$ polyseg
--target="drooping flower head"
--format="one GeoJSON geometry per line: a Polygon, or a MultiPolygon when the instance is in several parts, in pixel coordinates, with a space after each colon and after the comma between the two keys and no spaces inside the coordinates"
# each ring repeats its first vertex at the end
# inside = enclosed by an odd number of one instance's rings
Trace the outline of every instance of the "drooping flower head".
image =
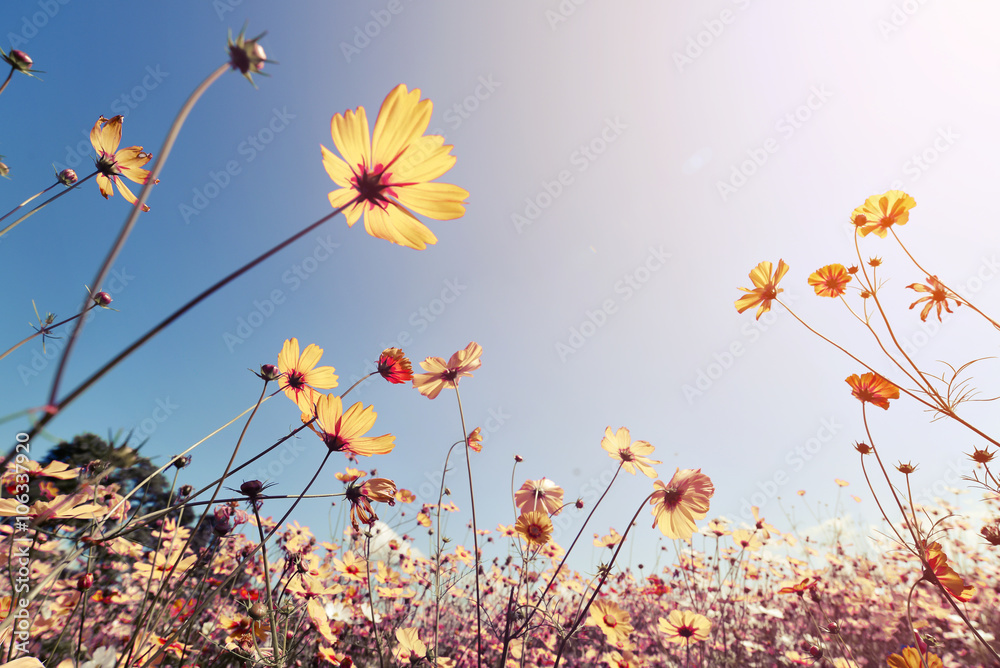
{"type": "Polygon", "coordinates": [[[391,383],[396,384],[401,384],[412,380],[413,376],[411,364],[402,351],[397,348],[387,348],[381,354],[377,363],[377,372],[384,378],[391,383]]]}
{"type": "Polygon", "coordinates": [[[876,373],[869,372],[860,376],[855,374],[845,379],[852,389],[852,395],[863,402],[869,402],[886,410],[889,406],[889,399],[899,399],[899,388],[892,383],[876,373]]]}
{"type": "MultiPolygon", "coordinates": [[[[363,437],[373,426],[377,416],[372,406],[364,408],[361,402],[357,402],[345,412],[340,397],[332,395],[320,395],[315,404],[315,421],[309,424],[310,429],[320,437],[330,450],[365,456],[390,453],[394,447],[394,436],[387,434],[376,437],[363,437]]],[[[309,423],[314,414],[303,413],[302,418],[304,423],[309,423]]]]}
{"type": "Polygon", "coordinates": [[[934,542],[926,546],[925,556],[930,571],[924,575],[929,580],[939,582],[957,601],[968,602],[975,596],[975,587],[965,584],[964,580],[948,565],[948,558],[942,549],[940,543],[934,542]]]}
{"type": "Polygon", "coordinates": [[[616,432],[612,432],[611,428],[607,427],[601,443],[602,448],[606,450],[611,458],[620,460],[624,469],[634,475],[636,468],[650,478],[656,478],[657,474],[652,466],[663,462],[645,457],[654,451],[654,446],[645,441],[631,441],[629,429],[622,427],[616,432]]]}
{"type": "Polygon", "coordinates": [[[268,75],[262,72],[265,62],[274,62],[268,61],[264,49],[258,42],[266,35],[266,31],[251,39],[245,39],[246,25],[245,24],[234,41],[231,30],[227,40],[230,67],[240,71],[249,82],[256,88],[256,84],[252,78],[252,74],[268,75]]]}
{"type": "Polygon", "coordinates": [[[823,297],[839,297],[845,293],[847,284],[853,279],[847,268],[840,264],[831,264],[821,268],[808,277],[808,284],[813,287],[817,295],[823,297]]]}
{"type": "Polygon", "coordinates": [[[413,384],[419,392],[430,399],[435,399],[443,388],[456,388],[460,378],[466,376],[472,377],[471,372],[481,367],[482,347],[472,341],[466,348],[453,354],[448,362],[439,357],[429,357],[419,364],[427,373],[416,374],[413,378],[413,384]]]}
{"type": "Polygon", "coordinates": [[[954,300],[956,308],[964,303],[955,294],[951,292],[934,276],[928,276],[926,285],[914,283],[906,287],[917,292],[927,293],[927,295],[918,299],[910,305],[909,309],[913,309],[919,303],[926,302],[920,314],[921,321],[926,321],[932,307],[936,309],[936,315],[942,322],[942,309],[949,313],[953,313],[948,304],[949,299],[954,300]]]}
{"type": "Polygon", "coordinates": [[[345,495],[351,505],[350,516],[353,529],[359,532],[359,522],[371,526],[379,519],[371,505],[371,501],[386,502],[390,505],[395,505],[396,484],[391,480],[384,478],[372,478],[359,485],[350,482],[345,495]]]}
{"type": "Polygon", "coordinates": [[[347,205],[344,211],[349,226],[353,226],[363,213],[366,231],[371,235],[401,245],[420,250],[437,241],[435,235],[415,217],[414,213],[438,220],[452,220],[465,214],[464,202],[469,192],[454,185],[434,182],[454,165],[456,158],[450,154],[452,146],[444,144],[444,137],[437,135],[423,135],[429,123],[432,107],[431,100],[420,100],[421,90],[410,91],[402,84],[391,91],[383,103],[370,139],[368,121],[364,107],[333,116],[331,123],[331,133],[334,145],[344,159],[322,146],[323,164],[329,176],[341,188],[330,193],[329,200],[334,209],[347,205]]]}
{"type": "Polygon", "coordinates": [[[712,623],[705,617],[692,611],[684,610],[674,610],[665,618],[659,618],[658,630],[664,635],[667,642],[678,644],[687,644],[691,642],[705,641],[709,636],[712,623]]]}
{"type": "Polygon", "coordinates": [[[772,263],[768,261],[761,262],[750,272],[749,277],[755,287],[752,289],[738,288],[748,294],[735,301],[735,306],[740,314],[755,306],[759,306],[755,316],[758,321],[762,314],[770,310],[771,303],[783,289],[776,287],[790,267],[780,259],[778,265],[772,276],[772,263]]]}
{"type": "Polygon", "coordinates": [[[897,190],[891,190],[881,195],[873,195],[853,211],[851,218],[859,234],[863,237],[872,232],[881,238],[886,238],[887,230],[893,225],[904,225],[908,220],[909,210],[916,206],[915,200],[903,191],[897,190]]]}
{"type": "Polygon", "coordinates": [[[678,469],[667,484],[660,480],[653,482],[656,489],[649,503],[653,506],[654,521],[653,526],[658,526],[667,537],[672,538],[690,539],[696,527],[695,521],[705,517],[709,509],[709,499],[714,495],[715,489],[709,477],[701,473],[701,469],[678,469]]]}
{"type": "MultiPolygon", "coordinates": [[[[137,199],[123,181],[122,176],[138,184],[148,183],[149,171],[141,168],[151,160],[152,155],[143,151],[142,146],[134,146],[118,149],[121,139],[122,115],[118,115],[109,120],[101,116],[90,133],[90,140],[97,153],[95,162],[98,172],[96,179],[102,195],[107,199],[114,194],[112,183],[116,184],[122,196],[131,204],[136,204],[137,199]]],[[[143,204],[142,211],[149,211],[149,207],[143,204]]]]}
{"type": "Polygon", "coordinates": [[[300,355],[299,341],[295,338],[286,340],[278,357],[278,369],[281,374],[279,385],[289,399],[295,402],[303,413],[313,413],[315,401],[320,397],[316,389],[330,389],[337,386],[338,382],[334,367],[328,366],[316,367],[323,353],[323,349],[314,344],[309,344],[300,355]]]}
{"type": "Polygon", "coordinates": [[[550,515],[558,513],[563,506],[564,498],[564,490],[552,481],[546,478],[538,480],[527,480],[515,494],[515,504],[522,513],[537,511],[550,515]]]}

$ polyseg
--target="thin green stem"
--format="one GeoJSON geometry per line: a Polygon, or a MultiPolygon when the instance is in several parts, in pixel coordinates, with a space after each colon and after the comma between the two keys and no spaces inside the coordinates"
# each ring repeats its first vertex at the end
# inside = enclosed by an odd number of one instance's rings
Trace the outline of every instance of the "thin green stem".
{"type": "Polygon", "coordinates": [[[38,331],[24,339],[0,355],[0,361],[19,347],[40,335],[44,336],[48,334],[53,330],[75,319],[79,318],[97,306],[92,299],[90,305],[83,311],[60,322],[51,325],[41,326],[38,331]]]}
{"type": "MultiPolygon", "coordinates": [[[[134,227],[151,190],[164,166],[185,121],[197,101],[208,88],[229,69],[230,65],[226,63],[215,70],[196,88],[182,106],[168,132],[155,163],[146,180],[144,185],[117,238],[98,271],[92,284],[95,291],[99,290],[134,227]]],[[[74,329],[62,354],[51,388],[48,404],[55,406],[61,379],[76,342],[82,331],[83,321],[79,321],[74,329]]]]}
{"type": "Polygon", "coordinates": [[[480,573],[480,554],[478,544],[478,537],[474,490],[472,477],[470,448],[468,440],[468,432],[465,421],[458,385],[456,380],[455,387],[462,429],[462,438],[465,444],[465,449],[470,492],[474,550],[475,578],[477,635],[477,666],[481,668],[483,651],[482,646],[480,573]]]}
{"type": "MultiPolygon", "coordinates": [[[[64,190],[41,203],[0,231],[0,236],[4,235],[22,222],[52,202],[66,194],[91,178],[97,175],[98,171],[95,171],[64,190]]],[[[15,211],[24,206],[38,195],[30,198],[3,217],[5,218],[15,211]]],[[[47,189],[43,191],[39,195],[49,190],[47,189]]],[[[55,185],[54,183],[49,189],[55,185]]]]}

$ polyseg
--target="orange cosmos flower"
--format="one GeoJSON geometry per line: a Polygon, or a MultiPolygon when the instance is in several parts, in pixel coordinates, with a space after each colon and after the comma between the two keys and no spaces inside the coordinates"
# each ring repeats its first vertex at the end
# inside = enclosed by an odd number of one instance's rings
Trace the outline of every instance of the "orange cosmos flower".
{"type": "Polygon", "coordinates": [[[602,537],[597,534],[594,534],[594,541],[593,543],[595,547],[603,547],[612,548],[618,544],[623,540],[623,536],[621,535],[612,527],[610,530],[610,534],[602,537]]]}
{"type": "Polygon", "coordinates": [[[972,599],[975,594],[975,587],[967,586],[964,581],[948,564],[948,558],[941,548],[939,543],[935,542],[927,545],[925,554],[930,571],[924,575],[929,580],[938,582],[947,589],[950,594],[959,601],[966,602],[972,599]]]}
{"type": "Polygon", "coordinates": [[[945,288],[935,276],[928,276],[926,286],[918,283],[912,284],[906,287],[922,293],[929,293],[911,304],[909,308],[913,309],[919,303],[926,302],[920,314],[921,321],[925,321],[932,307],[936,309],[936,315],[942,322],[942,308],[949,313],[953,313],[948,304],[948,299],[954,300],[956,307],[961,306],[963,302],[956,295],[945,288]]]}
{"type": "Polygon", "coordinates": [[[550,515],[558,514],[564,503],[564,490],[552,481],[545,478],[538,480],[527,480],[515,494],[515,502],[518,508],[522,512],[540,511],[550,515]]]}
{"type": "Polygon", "coordinates": [[[893,224],[904,225],[908,220],[909,210],[916,206],[915,200],[903,191],[897,190],[891,190],[881,195],[875,195],[868,198],[865,203],[854,210],[852,214],[852,220],[859,234],[863,237],[873,232],[881,238],[885,238],[888,230],[893,224]]]}
{"type": "Polygon", "coordinates": [[[452,146],[444,144],[444,137],[437,135],[422,136],[430,121],[432,106],[431,100],[420,100],[421,90],[410,91],[402,84],[391,91],[383,103],[375,124],[374,135],[370,138],[368,121],[364,107],[333,116],[331,123],[332,140],[343,159],[322,146],[323,165],[329,176],[341,188],[329,193],[329,200],[334,209],[347,205],[344,213],[350,227],[364,214],[365,230],[371,235],[418,250],[437,242],[435,235],[414,216],[414,212],[438,220],[451,220],[465,215],[464,201],[470,193],[457,186],[432,182],[450,169],[457,159],[450,154],[452,146]]]}
{"type": "Polygon", "coordinates": [[[852,395],[863,402],[869,402],[886,410],[889,406],[889,399],[899,399],[899,388],[889,381],[877,374],[869,372],[859,376],[855,374],[845,379],[852,389],[852,395]]]}
{"type": "Polygon", "coordinates": [[[411,364],[400,349],[396,348],[388,348],[382,352],[377,363],[377,370],[380,375],[392,384],[401,384],[411,380],[413,376],[411,364]]]}
{"type": "MultiPolygon", "coordinates": [[[[376,437],[367,437],[361,436],[373,428],[377,415],[372,406],[364,408],[361,401],[356,403],[344,413],[340,397],[329,395],[321,395],[315,406],[315,422],[309,424],[309,428],[321,438],[330,450],[366,456],[390,453],[394,447],[394,436],[387,434],[376,437]]],[[[302,417],[303,422],[307,423],[312,419],[312,415],[304,413],[302,417]]]]}
{"type": "Polygon", "coordinates": [[[811,578],[807,577],[797,584],[781,588],[778,593],[784,594],[791,593],[797,594],[801,597],[805,592],[814,588],[819,584],[820,580],[819,578],[811,578]]]}
{"type": "Polygon", "coordinates": [[[770,311],[771,303],[783,289],[776,287],[790,267],[780,259],[777,268],[772,276],[772,263],[768,261],[761,262],[750,272],[749,277],[755,287],[753,289],[739,288],[741,290],[748,293],[736,301],[735,305],[739,313],[759,305],[756,315],[757,320],[765,312],[770,311]]]}
{"type": "Polygon", "coordinates": [[[370,501],[385,502],[395,506],[396,485],[392,480],[384,478],[371,478],[360,485],[350,484],[347,489],[346,496],[351,505],[350,516],[353,529],[359,532],[359,522],[371,526],[379,519],[371,505],[370,501]]]}
{"type": "Polygon", "coordinates": [[[610,643],[617,644],[626,642],[634,629],[630,623],[630,615],[619,607],[616,603],[609,601],[596,601],[590,606],[587,624],[599,627],[605,634],[610,643]]]}
{"type": "Polygon", "coordinates": [[[467,436],[467,441],[469,448],[478,453],[482,451],[482,444],[483,440],[481,428],[477,427],[467,436]]]}
{"type": "MultiPolygon", "coordinates": [[[[95,163],[99,173],[96,178],[101,194],[107,199],[115,193],[111,183],[116,184],[121,195],[132,205],[138,200],[124,183],[121,176],[142,185],[148,182],[149,171],[141,168],[151,160],[152,155],[144,152],[142,146],[134,146],[118,149],[121,139],[122,115],[116,115],[110,120],[100,116],[90,134],[90,140],[97,153],[95,163]]],[[[143,204],[142,211],[149,211],[149,207],[143,204]]]]}
{"type": "Polygon", "coordinates": [[[315,401],[319,398],[316,389],[328,389],[338,386],[338,377],[334,374],[335,369],[330,366],[316,367],[323,353],[323,349],[314,344],[309,344],[300,355],[298,342],[296,338],[286,340],[278,357],[278,367],[281,374],[279,381],[279,388],[284,391],[287,397],[294,401],[303,413],[313,413],[315,401]]]}
{"type": "MultiPolygon", "coordinates": [[[[925,668],[919,650],[913,647],[907,647],[903,649],[901,654],[892,654],[887,659],[887,665],[891,668],[925,668]]],[[[927,668],[943,668],[942,660],[934,654],[927,653],[924,656],[927,668]]]]}
{"type": "Polygon", "coordinates": [[[853,279],[847,268],[840,264],[830,264],[819,269],[808,277],[808,284],[814,288],[816,295],[824,297],[839,297],[845,293],[847,284],[853,279]]]}
{"type": "Polygon", "coordinates": [[[429,357],[419,364],[428,373],[416,374],[413,378],[413,384],[419,392],[430,399],[435,399],[443,388],[457,388],[458,380],[465,376],[472,376],[471,372],[481,367],[481,361],[482,347],[471,341],[466,348],[453,354],[447,363],[441,357],[429,357]]]}
{"type": "Polygon", "coordinates": [[[692,611],[673,610],[667,618],[659,618],[658,630],[664,634],[667,642],[678,644],[687,644],[693,641],[697,642],[706,640],[709,636],[712,623],[705,617],[692,611]]]}
{"type": "Polygon", "coordinates": [[[653,493],[650,503],[653,507],[654,520],[653,527],[658,526],[667,537],[689,540],[696,527],[695,520],[704,519],[709,509],[709,499],[714,495],[715,489],[709,477],[701,473],[701,469],[678,469],[666,485],[660,479],[654,482],[657,491],[653,493]]]}
{"type": "Polygon", "coordinates": [[[657,460],[652,460],[644,456],[653,453],[654,446],[645,441],[639,441],[631,442],[629,429],[622,427],[616,432],[612,432],[611,428],[607,427],[601,443],[602,448],[608,452],[610,457],[621,461],[624,469],[634,475],[636,467],[649,478],[656,478],[657,474],[651,465],[663,463],[657,460]]]}
{"type": "Polygon", "coordinates": [[[546,544],[549,540],[553,531],[554,527],[547,514],[543,512],[533,511],[529,512],[523,512],[518,518],[514,526],[514,530],[526,540],[530,543],[541,546],[546,544]]]}

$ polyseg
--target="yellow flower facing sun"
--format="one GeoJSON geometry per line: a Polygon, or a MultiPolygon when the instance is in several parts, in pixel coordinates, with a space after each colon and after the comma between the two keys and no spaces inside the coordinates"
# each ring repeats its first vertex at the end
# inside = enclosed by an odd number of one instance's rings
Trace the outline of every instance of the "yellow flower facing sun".
{"type": "Polygon", "coordinates": [[[700,469],[678,469],[668,483],[658,480],[653,483],[656,488],[649,503],[653,506],[654,521],[653,526],[658,526],[667,537],[690,540],[696,526],[695,520],[704,519],[709,509],[709,499],[714,495],[715,489],[711,479],[702,473],[700,469]]]}
{"type": "Polygon", "coordinates": [[[629,429],[622,427],[616,432],[612,432],[611,427],[607,427],[600,446],[608,452],[609,456],[622,462],[622,468],[634,475],[636,468],[649,478],[656,478],[657,474],[652,466],[663,462],[656,460],[652,460],[646,456],[654,452],[654,446],[645,441],[631,441],[629,429]]]}
{"type": "Polygon", "coordinates": [[[754,289],[738,288],[742,291],[748,293],[736,301],[735,306],[740,314],[757,305],[756,319],[759,319],[762,314],[770,310],[772,302],[783,289],[776,287],[790,267],[781,259],[772,275],[772,263],[768,261],[760,262],[748,275],[754,285],[754,289]]]}
{"type": "Polygon", "coordinates": [[[309,423],[309,428],[320,437],[330,450],[365,456],[388,454],[394,447],[394,436],[387,434],[375,437],[363,437],[374,425],[377,415],[372,406],[364,408],[361,402],[356,403],[344,412],[341,398],[333,395],[321,395],[316,402],[315,411],[315,421],[310,423],[314,414],[303,413],[302,417],[303,423],[309,423]]]}
{"type": "MultiPolygon", "coordinates": [[[[142,168],[152,159],[152,155],[143,151],[142,146],[134,146],[118,149],[121,140],[123,115],[118,115],[109,120],[101,116],[91,131],[90,140],[97,153],[95,162],[98,172],[96,179],[101,193],[107,199],[115,193],[112,184],[116,184],[120,193],[130,204],[136,204],[137,199],[123,181],[122,176],[138,184],[148,183],[149,171],[142,168]]],[[[143,204],[142,211],[149,211],[149,207],[143,204]]]]}
{"type": "Polygon", "coordinates": [[[663,634],[666,641],[672,643],[685,645],[691,642],[705,641],[709,636],[712,623],[705,617],[692,611],[673,610],[667,618],[659,618],[658,630],[663,634]]]}
{"type": "Polygon", "coordinates": [[[881,238],[885,238],[890,227],[894,225],[905,225],[908,221],[909,210],[916,206],[915,200],[903,191],[897,190],[891,190],[881,195],[873,195],[853,211],[851,218],[859,234],[863,237],[870,233],[874,233],[881,238]]]}
{"type": "Polygon", "coordinates": [[[315,402],[320,396],[316,389],[330,389],[337,386],[338,380],[334,367],[328,366],[316,367],[323,353],[323,349],[314,344],[309,344],[300,355],[299,341],[295,338],[286,340],[278,357],[278,368],[280,372],[279,386],[290,400],[295,402],[303,413],[312,413],[315,402]]]}
{"type": "Polygon", "coordinates": [[[383,103],[371,136],[364,107],[333,116],[331,123],[332,141],[343,158],[322,146],[323,164],[329,176],[341,188],[330,193],[329,200],[334,208],[346,206],[344,212],[349,226],[353,226],[363,215],[366,230],[370,235],[401,245],[420,250],[437,241],[435,236],[413,213],[437,220],[451,220],[465,215],[464,203],[469,193],[456,185],[432,182],[448,171],[457,159],[450,154],[452,146],[444,144],[444,137],[437,135],[424,135],[432,113],[432,101],[420,99],[421,90],[410,91],[402,84],[391,91],[383,103]]]}
{"type": "Polygon", "coordinates": [[[838,297],[844,294],[848,283],[852,280],[852,276],[842,264],[831,264],[821,268],[808,277],[808,284],[813,287],[817,295],[823,297],[838,297]]]}

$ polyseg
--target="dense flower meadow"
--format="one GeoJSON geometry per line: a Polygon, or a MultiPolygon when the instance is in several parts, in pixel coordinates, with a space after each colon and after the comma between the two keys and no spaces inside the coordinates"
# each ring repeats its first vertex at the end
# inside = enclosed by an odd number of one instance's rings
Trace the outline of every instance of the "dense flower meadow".
{"type": "MultiPolygon", "coordinates": [[[[323,147],[321,163],[336,187],[328,196],[333,211],[206,289],[73,389],[61,388],[62,372],[91,309],[111,309],[111,297],[99,289],[147,200],[188,113],[211,83],[233,68],[252,81],[268,61],[260,42],[242,32],[228,42],[229,60],[201,84],[180,112],[156,161],[140,146],[123,147],[123,117],[97,118],[91,133],[96,171],[84,177],[65,169],[51,186],[10,211],[2,235],[93,177],[105,199],[120,193],[130,212],[78,314],[66,319],[40,318],[36,332],[1,355],[65,330],[69,338],[53,376],[50,400],[35,415],[31,431],[12,435],[0,472],[0,553],[6,576],[0,580],[0,664],[20,667],[221,666],[638,666],[1000,666],[995,634],[1000,625],[996,520],[978,527],[945,502],[919,506],[909,491],[918,464],[883,462],[871,414],[888,415],[896,401],[912,401],[969,429],[981,444],[968,455],[978,466],[967,486],[981,496],[981,516],[1000,517],[1000,485],[990,467],[999,442],[962,417],[962,403],[982,400],[968,383],[969,361],[937,376],[919,367],[896,342],[892,324],[901,317],[938,318],[960,307],[990,328],[1000,324],[913,259],[897,235],[917,202],[901,190],[871,196],[849,215],[855,229],[856,263],[822,266],[805,279],[818,297],[838,300],[877,343],[883,358],[865,361],[786,307],[780,297],[790,264],[759,262],[735,305],[739,313],[785,308],[807,331],[839,349],[851,364],[845,382],[860,407],[865,439],[854,444],[865,489],[884,514],[880,527],[854,527],[877,551],[847,540],[841,517],[829,517],[815,535],[755,514],[751,525],[710,517],[715,485],[699,466],[660,471],[654,446],[616,425],[595,436],[590,457],[612,457],[618,470],[593,507],[571,498],[551,479],[526,480],[512,494],[517,513],[506,526],[477,525],[476,455],[484,446],[480,427],[466,424],[459,390],[481,392],[473,377],[489,355],[479,344],[414,365],[398,347],[374,353],[374,377],[432,400],[456,394],[462,438],[440,454],[443,472],[460,461],[468,469],[469,490],[447,490],[444,478],[435,498],[419,498],[392,480],[394,435],[378,433],[376,412],[341,387],[328,342],[298,341],[293,332],[257,374],[259,401],[212,438],[214,448],[233,442],[231,458],[213,483],[196,490],[184,473],[202,439],[157,470],[129,444],[82,435],[41,462],[28,458],[24,445],[117,364],[204,299],[320,225],[342,214],[350,227],[361,219],[369,235],[420,251],[438,241],[423,221],[461,218],[469,192],[440,180],[457,161],[442,136],[426,135],[433,104],[403,84],[389,91],[371,127],[363,106],[331,118],[332,149],[323,147]],[[298,495],[271,495],[267,481],[244,479],[241,470],[294,436],[326,447],[325,459],[298,495]],[[906,286],[915,297],[909,312],[894,314],[884,302],[883,260],[861,253],[860,240],[871,234],[895,241],[927,280],[906,286]],[[262,403],[274,397],[302,424],[260,452],[245,452],[244,435],[262,403]],[[604,536],[588,522],[617,486],[638,482],[649,489],[643,502],[604,536]],[[663,549],[632,569],[620,567],[618,555],[637,530],[661,534],[663,549]],[[299,525],[295,510],[318,499],[341,510],[333,532],[299,525]],[[568,567],[568,556],[589,542],[605,555],[587,574],[568,567]],[[472,516],[464,544],[444,537],[449,515],[459,511],[472,516]],[[555,542],[553,516],[569,514],[574,534],[565,546],[555,542]],[[336,494],[310,493],[319,477],[343,484],[336,494]],[[412,547],[412,537],[429,534],[434,548],[425,554],[412,547]],[[277,498],[292,503],[280,517],[273,512],[277,498]],[[27,205],[56,187],[63,189],[26,211],[27,205]],[[143,186],[137,196],[126,181],[143,186]]],[[[0,94],[17,74],[34,75],[32,58],[17,49],[2,56],[11,69],[0,94]]]]}

